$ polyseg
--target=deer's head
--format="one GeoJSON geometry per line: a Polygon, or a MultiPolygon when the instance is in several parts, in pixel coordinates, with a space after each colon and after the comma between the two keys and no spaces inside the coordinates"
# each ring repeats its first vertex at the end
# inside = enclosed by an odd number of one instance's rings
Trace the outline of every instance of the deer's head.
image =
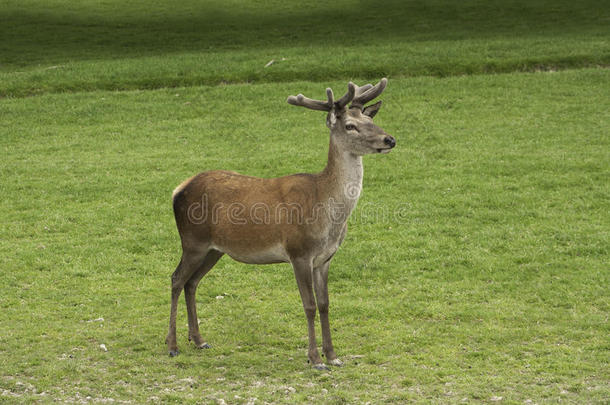
{"type": "Polygon", "coordinates": [[[293,105],[300,106],[315,110],[326,111],[327,115],[326,123],[331,132],[331,139],[341,149],[357,155],[362,155],[372,153],[388,153],[396,144],[395,138],[373,123],[373,118],[380,109],[382,101],[365,107],[365,104],[379,96],[387,84],[388,79],[384,78],[376,85],[367,84],[361,87],[357,86],[351,82],[348,85],[348,92],[336,102],[331,88],[326,89],[327,101],[316,100],[305,97],[301,94],[288,97],[287,102],[293,105]]]}

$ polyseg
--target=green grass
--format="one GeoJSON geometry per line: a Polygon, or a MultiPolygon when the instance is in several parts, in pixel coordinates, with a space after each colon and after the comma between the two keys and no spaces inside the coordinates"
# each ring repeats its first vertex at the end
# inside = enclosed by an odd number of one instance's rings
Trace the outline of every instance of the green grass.
{"type": "Polygon", "coordinates": [[[160,3],[4,2],[0,14],[0,56],[0,151],[0,402],[101,401],[231,403],[393,403],[490,403],[605,403],[610,396],[609,350],[610,142],[610,71],[588,66],[608,64],[607,8],[598,2],[510,2],[394,3],[372,10],[374,3],[333,2],[349,19],[318,2],[289,8],[269,1],[231,3],[237,10],[191,2],[175,7],[160,3]],[[346,365],[320,374],[306,365],[306,322],[289,265],[248,266],[224,258],[203,280],[197,296],[201,330],[214,349],[200,352],[187,342],[186,312],[182,298],[178,315],[179,357],[168,358],[164,341],[169,313],[170,277],[181,254],[170,202],[171,191],[183,179],[201,170],[226,169],[267,177],[322,169],[329,144],[323,114],[286,105],[286,95],[299,93],[321,98],[327,85],[339,94],[349,80],[377,79],[382,73],[391,75],[376,122],[399,141],[390,155],[365,157],[364,190],[344,244],[333,261],[330,275],[331,323],[336,350],[346,365]],[[264,70],[263,66],[271,57],[281,61],[264,70]],[[565,67],[569,70],[523,73],[565,67]]]}
{"type": "Polygon", "coordinates": [[[405,2],[401,0],[369,1],[340,0],[332,2],[289,2],[273,0],[246,2],[240,0],[208,2],[184,1],[179,7],[165,1],[107,2],[55,0],[51,1],[4,0],[0,20],[0,97],[14,97],[51,92],[141,89],[229,83],[309,80],[322,81],[358,77],[373,79],[383,76],[449,75],[478,73],[547,70],[610,64],[610,46],[608,28],[610,3],[606,1],[493,0],[405,2]],[[277,63],[264,68],[271,59],[277,63]]]}
{"type": "Polygon", "coordinates": [[[16,382],[31,384],[50,398],[71,399],[82,397],[146,400],[150,398],[236,401],[234,395],[268,401],[314,400],[355,402],[422,399],[437,401],[482,400],[498,395],[509,401],[601,401],[608,396],[608,202],[607,70],[587,70],[553,73],[391,80],[378,122],[398,139],[398,148],[388,156],[367,156],[364,193],[344,246],[333,263],[330,281],[333,325],[337,349],[347,363],[344,368],[319,375],[305,364],[305,322],[292,273],[288,265],[248,266],[225,259],[204,279],[198,295],[203,332],[216,348],[200,353],[187,344],[183,304],[179,316],[179,342],[184,352],[176,359],[167,358],[163,342],[168,315],[169,277],[180,254],[168,196],[179,181],[198,170],[225,168],[265,177],[321,169],[326,151],[327,137],[322,115],[285,105],[284,96],[297,91],[320,92],[318,83],[243,85],[135,92],[95,92],[2,101],[6,115],[2,137],[2,230],[3,284],[0,348],[4,388],[33,399],[40,398],[16,382]],[[102,316],[105,322],[87,322],[102,316]],[[110,351],[97,348],[103,342],[110,351]]]}

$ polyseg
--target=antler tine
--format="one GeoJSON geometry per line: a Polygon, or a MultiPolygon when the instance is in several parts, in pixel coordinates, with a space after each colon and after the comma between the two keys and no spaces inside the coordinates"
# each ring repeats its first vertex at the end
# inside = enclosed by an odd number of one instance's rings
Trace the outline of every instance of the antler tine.
{"type": "Polygon", "coordinates": [[[368,90],[374,86],[371,84],[366,84],[360,87],[358,86],[356,86],[356,90],[354,98],[357,98],[363,94],[368,90]]]}
{"type": "Polygon", "coordinates": [[[348,103],[352,101],[356,92],[356,86],[354,83],[350,82],[348,84],[348,90],[346,94],[338,100],[335,104],[340,108],[341,108],[345,107],[348,103]]]}
{"type": "Polygon", "coordinates": [[[333,92],[331,88],[327,88],[326,90],[328,102],[329,109],[332,108],[332,107],[334,103],[334,96],[333,92]]]}
{"type": "Polygon", "coordinates": [[[331,89],[327,87],[326,91],[328,100],[324,101],[312,99],[306,97],[301,94],[296,95],[298,96],[290,96],[286,99],[288,103],[296,106],[302,106],[310,109],[322,111],[330,111],[333,105],[334,99],[333,93],[331,89]]]}
{"type": "Polygon", "coordinates": [[[350,107],[356,107],[361,108],[368,102],[376,98],[382,93],[385,88],[387,84],[387,78],[382,78],[378,84],[374,86],[366,85],[359,89],[362,89],[369,86],[368,89],[355,96],[350,107]]]}

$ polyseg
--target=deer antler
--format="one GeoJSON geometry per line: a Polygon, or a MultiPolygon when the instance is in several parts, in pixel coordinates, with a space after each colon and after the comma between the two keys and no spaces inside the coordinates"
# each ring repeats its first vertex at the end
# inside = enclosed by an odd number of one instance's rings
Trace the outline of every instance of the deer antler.
{"type": "Polygon", "coordinates": [[[358,108],[362,109],[366,103],[376,98],[382,93],[385,88],[387,84],[387,78],[382,78],[378,84],[374,86],[370,84],[365,85],[356,89],[356,93],[352,100],[352,105],[351,103],[350,108],[358,108]]]}
{"type": "Polygon", "coordinates": [[[347,93],[336,102],[336,107],[339,109],[343,109],[354,97],[356,93],[357,86],[354,83],[350,82],[348,84],[348,89],[347,93]]]}
{"type": "Polygon", "coordinates": [[[366,103],[372,100],[381,94],[387,85],[387,78],[382,78],[380,82],[376,85],[367,84],[360,87],[351,82],[348,83],[348,91],[338,100],[334,103],[334,96],[332,90],[329,88],[326,89],[327,97],[327,101],[316,100],[308,98],[299,93],[297,96],[290,96],[286,99],[288,103],[297,106],[302,106],[310,109],[322,111],[329,111],[334,107],[338,110],[342,110],[345,106],[351,102],[350,108],[354,107],[362,109],[366,103]]]}
{"type": "MultiPolygon", "coordinates": [[[[331,88],[327,88],[326,91],[328,101],[324,101],[311,99],[299,94],[296,96],[290,96],[286,99],[288,103],[297,106],[302,106],[310,109],[324,111],[329,111],[334,107],[339,110],[343,109],[354,97],[357,93],[358,86],[349,81],[348,90],[346,94],[334,103],[334,96],[331,88]]],[[[366,86],[372,87],[370,84],[366,86]]]]}
{"type": "Polygon", "coordinates": [[[302,106],[310,109],[322,111],[329,111],[332,109],[334,102],[334,96],[331,88],[326,88],[327,97],[328,101],[324,101],[311,99],[306,97],[301,94],[296,95],[298,96],[290,96],[286,99],[288,103],[296,106],[302,106]]]}

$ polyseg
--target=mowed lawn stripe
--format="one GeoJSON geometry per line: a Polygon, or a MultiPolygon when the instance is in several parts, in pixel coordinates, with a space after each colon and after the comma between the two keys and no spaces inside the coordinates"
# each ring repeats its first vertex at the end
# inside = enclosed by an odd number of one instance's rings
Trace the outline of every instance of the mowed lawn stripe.
{"type": "Polygon", "coordinates": [[[608,10],[595,1],[537,0],[448,2],[444,1],[384,1],[373,3],[345,0],[296,4],[270,0],[254,2],[240,0],[204,3],[188,0],[177,7],[161,1],[109,2],[84,1],[77,3],[64,0],[39,1],[27,2],[6,1],[0,19],[0,97],[20,97],[46,93],[100,90],[126,90],[258,82],[325,81],[363,77],[373,81],[382,76],[409,77],[425,75],[442,76],[520,71],[555,70],[610,65],[608,10]]]}

